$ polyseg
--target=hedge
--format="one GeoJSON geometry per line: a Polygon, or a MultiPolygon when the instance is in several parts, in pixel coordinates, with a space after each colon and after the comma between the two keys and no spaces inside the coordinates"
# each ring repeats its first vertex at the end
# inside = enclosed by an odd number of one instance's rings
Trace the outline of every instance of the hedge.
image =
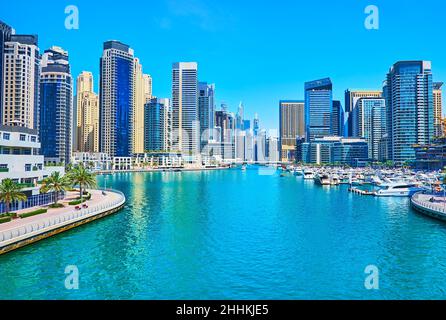
{"type": "Polygon", "coordinates": [[[31,212],[25,213],[20,215],[20,218],[25,218],[33,216],[42,214],[47,213],[48,210],[46,209],[38,209],[40,210],[36,210],[31,212]]]}
{"type": "Polygon", "coordinates": [[[85,202],[86,200],[87,199],[83,199],[82,202],[79,198],[79,200],[72,201],[68,203],[70,206],[73,206],[81,204],[85,202]]]}
{"type": "Polygon", "coordinates": [[[12,219],[12,217],[8,216],[4,217],[1,217],[0,220],[0,224],[6,223],[11,221],[12,219]]]}

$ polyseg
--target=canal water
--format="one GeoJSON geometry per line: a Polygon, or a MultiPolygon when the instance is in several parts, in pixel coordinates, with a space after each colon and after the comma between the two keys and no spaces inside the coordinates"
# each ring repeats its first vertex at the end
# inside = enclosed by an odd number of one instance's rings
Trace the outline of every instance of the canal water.
{"type": "Polygon", "coordinates": [[[204,172],[119,174],[98,177],[100,186],[122,190],[128,199],[127,206],[120,213],[0,257],[0,299],[442,299],[446,298],[446,224],[422,216],[410,209],[408,199],[363,197],[348,193],[347,187],[321,187],[292,175],[281,177],[279,173],[251,166],[246,172],[238,169],[204,172]],[[379,290],[366,290],[366,266],[375,266],[379,271],[379,290]],[[65,285],[68,277],[65,271],[79,270],[79,290],[68,290],[65,285]]]}

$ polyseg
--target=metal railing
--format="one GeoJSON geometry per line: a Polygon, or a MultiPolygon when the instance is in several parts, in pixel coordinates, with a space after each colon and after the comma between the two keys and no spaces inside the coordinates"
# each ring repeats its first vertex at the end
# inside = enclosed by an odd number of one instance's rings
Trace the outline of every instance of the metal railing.
{"type": "Polygon", "coordinates": [[[125,196],[122,192],[110,189],[102,190],[104,192],[112,192],[119,195],[119,198],[115,200],[102,203],[98,205],[87,208],[83,208],[77,211],[68,212],[57,216],[46,218],[23,225],[2,231],[0,231],[0,248],[11,243],[37,235],[78,221],[86,218],[95,216],[109,210],[117,208],[123,205],[126,200],[125,196]]]}

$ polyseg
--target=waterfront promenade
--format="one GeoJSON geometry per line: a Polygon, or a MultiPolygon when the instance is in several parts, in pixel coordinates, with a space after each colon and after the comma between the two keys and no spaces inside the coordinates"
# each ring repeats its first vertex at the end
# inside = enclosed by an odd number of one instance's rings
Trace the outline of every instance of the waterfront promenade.
{"type": "Polygon", "coordinates": [[[414,209],[422,213],[434,218],[446,221],[446,201],[445,197],[428,194],[418,193],[413,196],[411,200],[411,204],[414,209]]]}
{"type": "MultiPolygon", "coordinates": [[[[108,190],[104,192],[100,190],[91,190],[91,199],[78,206],[70,206],[68,203],[78,197],[78,193],[73,192],[69,192],[66,198],[60,202],[65,207],[56,209],[49,209],[47,213],[42,214],[22,219],[16,219],[8,223],[0,224],[0,255],[48,237],[73,228],[92,221],[118,211],[125,203],[125,197],[121,192],[108,190]]],[[[29,209],[16,212],[20,214],[28,212],[33,210],[29,209]]]]}

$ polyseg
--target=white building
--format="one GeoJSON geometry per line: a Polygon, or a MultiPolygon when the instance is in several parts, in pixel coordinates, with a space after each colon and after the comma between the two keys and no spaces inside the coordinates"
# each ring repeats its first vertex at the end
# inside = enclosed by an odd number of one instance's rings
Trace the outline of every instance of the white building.
{"type": "Polygon", "coordinates": [[[173,149],[187,155],[190,154],[198,154],[200,147],[199,119],[198,114],[198,71],[196,62],[179,62],[172,65],[172,101],[173,123],[173,149]]]}
{"type": "Polygon", "coordinates": [[[4,52],[4,86],[2,94],[3,98],[2,124],[9,125],[20,126],[32,129],[38,129],[39,82],[40,64],[40,55],[36,36],[12,35],[10,41],[5,43],[4,52]]]}
{"type": "Polygon", "coordinates": [[[13,127],[0,125],[0,181],[6,179],[10,179],[19,184],[24,189],[22,190],[28,197],[28,205],[33,207],[33,205],[50,203],[52,200],[47,198],[52,195],[40,195],[38,182],[49,176],[53,171],[59,171],[63,176],[65,172],[64,167],[54,167],[44,168],[44,156],[38,154],[41,145],[38,139],[38,135],[36,130],[20,127],[13,127]]]}
{"type": "Polygon", "coordinates": [[[108,154],[104,153],[79,152],[78,152],[74,152],[72,159],[72,164],[76,166],[77,165],[82,164],[84,167],[89,168],[94,171],[108,170],[112,170],[112,162],[113,162],[111,158],[108,154]]]}

